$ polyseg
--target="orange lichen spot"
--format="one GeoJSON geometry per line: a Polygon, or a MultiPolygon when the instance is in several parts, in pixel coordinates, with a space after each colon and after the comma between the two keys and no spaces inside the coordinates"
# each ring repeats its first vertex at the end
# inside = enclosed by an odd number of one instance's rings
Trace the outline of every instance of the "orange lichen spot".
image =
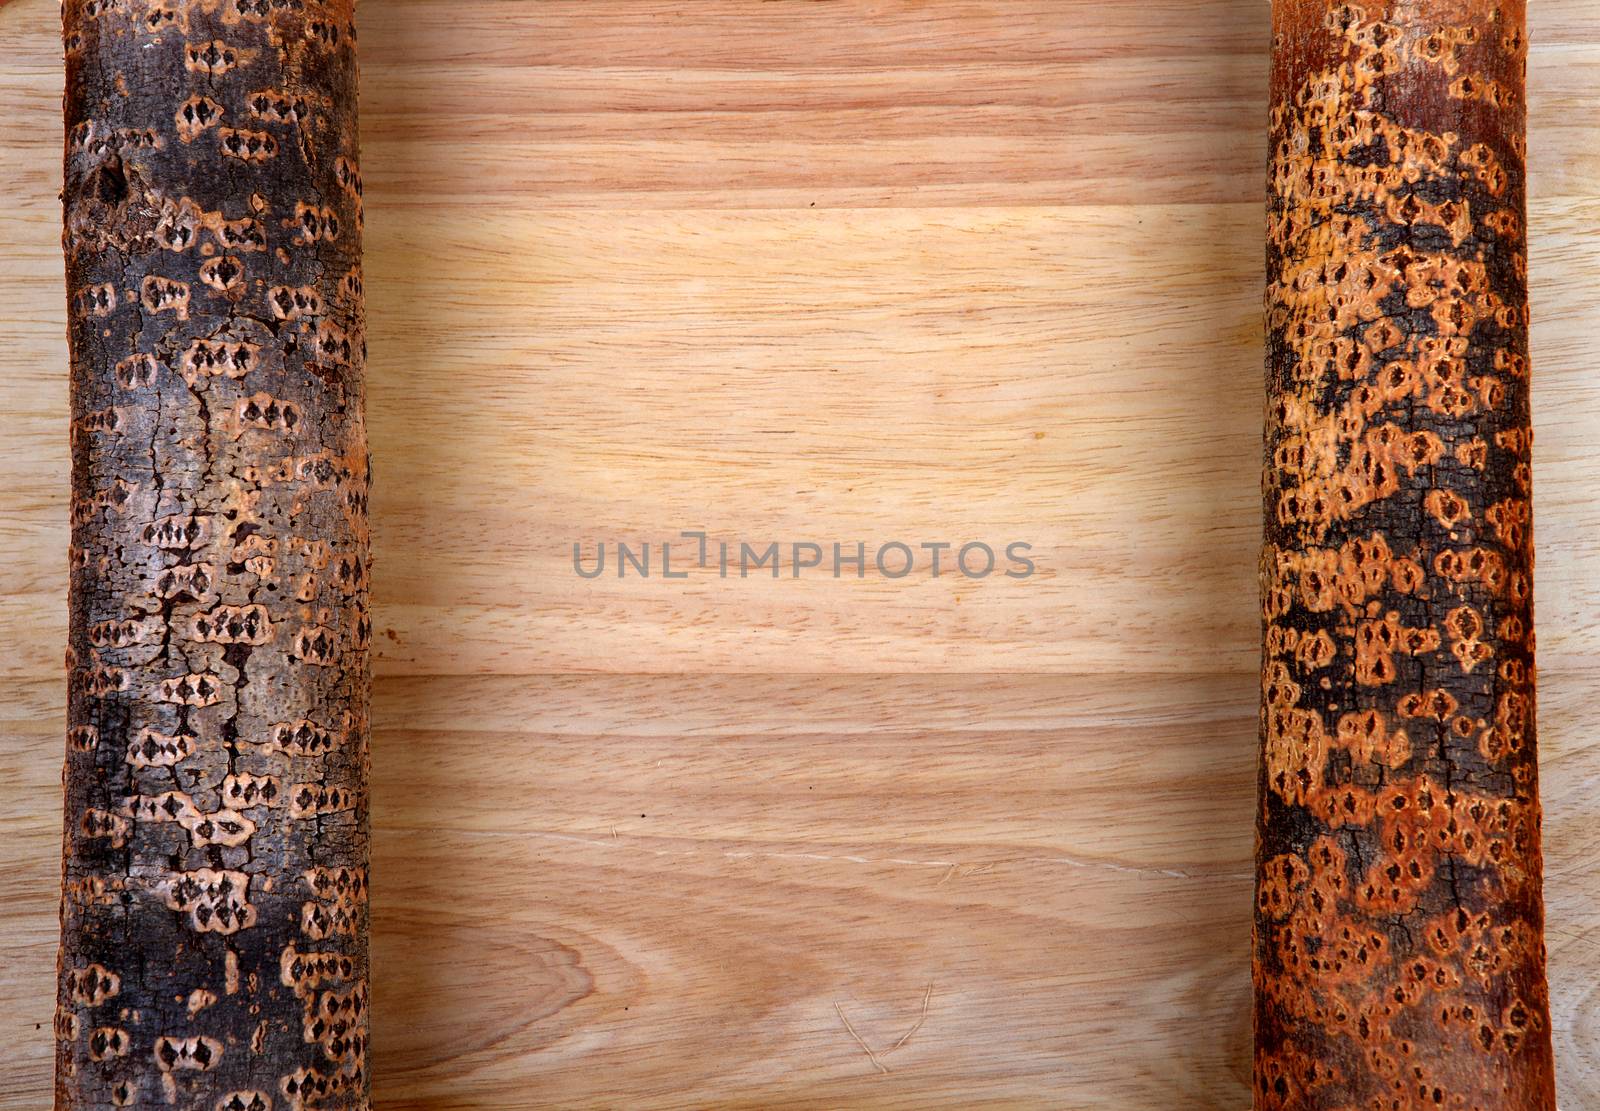
{"type": "MultiPolygon", "coordinates": [[[[333,580],[343,594],[347,595],[357,593],[365,589],[367,584],[365,565],[358,555],[341,555],[335,563],[333,569],[333,580]]],[[[1331,661],[1332,642],[1328,639],[1327,646],[1331,661]]],[[[1320,653],[1320,646],[1316,651],[1320,653]]]]}
{"type": "Polygon", "coordinates": [[[194,339],[179,358],[179,373],[191,387],[208,378],[224,375],[230,378],[242,378],[257,365],[261,345],[248,341],[229,341],[210,339],[194,339]]]}
{"type": "Polygon", "coordinates": [[[73,422],[73,435],[111,434],[115,435],[120,434],[127,424],[124,412],[115,406],[102,409],[85,412],[73,422]]]}
{"type": "Polygon", "coordinates": [[[250,878],[246,873],[238,871],[200,869],[178,873],[164,884],[166,906],[173,910],[188,913],[191,927],[198,932],[234,933],[255,924],[257,909],[248,901],[250,878]]]}
{"type": "Polygon", "coordinates": [[[67,880],[63,885],[63,897],[70,905],[83,907],[96,906],[109,906],[121,904],[128,886],[127,880],[121,876],[110,876],[96,875],[67,880]]]}
{"type": "Polygon", "coordinates": [[[164,516],[146,525],[141,534],[143,541],[163,550],[175,551],[194,550],[206,546],[209,541],[211,516],[207,514],[182,513],[164,516]]]}
{"type": "Polygon", "coordinates": [[[338,635],[327,626],[313,625],[304,628],[296,633],[290,648],[290,657],[308,665],[325,666],[333,664],[338,657],[339,649],[338,635]]]}
{"type": "Polygon", "coordinates": [[[136,767],[172,767],[192,755],[199,740],[194,734],[186,732],[168,734],[147,726],[128,745],[126,755],[129,765],[136,767]]]}
{"type": "Polygon", "coordinates": [[[1525,533],[1531,519],[1530,504],[1524,499],[1505,499],[1488,506],[1483,515],[1492,527],[1498,540],[1508,548],[1521,548],[1526,538],[1525,533]]]}
{"type": "Polygon", "coordinates": [[[332,207],[296,202],[293,221],[285,221],[286,226],[296,228],[297,241],[308,244],[324,241],[332,242],[337,239],[340,231],[340,223],[338,215],[332,207]]]}
{"type": "Polygon", "coordinates": [[[1305,805],[1328,829],[1336,830],[1347,826],[1364,827],[1372,818],[1375,803],[1371,791],[1349,786],[1318,787],[1307,794],[1305,805]]]}
{"type": "Polygon", "coordinates": [[[1328,740],[1319,714],[1296,707],[1300,689],[1289,677],[1287,669],[1280,663],[1272,663],[1266,668],[1263,675],[1265,732],[1264,749],[1269,785],[1288,802],[1303,803],[1315,783],[1314,769],[1320,769],[1328,740]]]}
{"type": "Polygon", "coordinates": [[[272,1111],[272,1097],[266,1092],[258,1090],[241,1090],[230,1092],[218,1098],[211,1111],[272,1111]]]}
{"type": "Polygon", "coordinates": [[[290,805],[289,813],[292,818],[309,818],[353,809],[356,804],[355,792],[315,783],[301,783],[293,785],[289,794],[290,805]]]}
{"type": "MultiPolygon", "coordinates": [[[[1498,197],[1503,194],[1509,179],[1498,158],[1490,147],[1483,143],[1476,143],[1460,154],[1459,159],[1464,166],[1469,167],[1473,174],[1493,196],[1498,197]]],[[[1463,89],[1462,96],[1471,96],[1475,94],[1463,89]]],[[[1453,85],[1451,93],[1457,95],[1453,85]]]]}
{"type": "Polygon", "coordinates": [[[352,159],[341,156],[335,161],[335,176],[341,187],[356,198],[363,195],[363,184],[359,170],[352,159]]]}
{"type": "Polygon", "coordinates": [[[292,403],[279,400],[263,392],[242,399],[236,404],[235,411],[241,426],[250,426],[271,431],[294,432],[301,421],[300,408],[292,403]]]}
{"type": "Polygon", "coordinates": [[[1390,730],[1384,717],[1377,710],[1347,712],[1339,717],[1334,736],[1335,744],[1349,752],[1354,763],[1360,765],[1375,763],[1393,768],[1401,767],[1410,760],[1412,752],[1410,741],[1404,730],[1390,730]]]}
{"type": "Polygon", "coordinates": [[[121,986],[121,977],[98,963],[92,963],[80,968],[66,970],[63,974],[63,985],[66,996],[73,1002],[81,1006],[95,1007],[119,994],[121,986]]]}
{"type": "Polygon", "coordinates": [[[254,52],[242,50],[220,39],[206,42],[188,44],[184,50],[184,64],[190,71],[203,73],[211,77],[217,77],[248,61],[254,52]]]}
{"type": "Polygon", "coordinates": [[[167,31],[181,31],[187,28],[187,9],[183,5],[171,3],[167,0],[147,0],[144,9],[137,19],[137,24],[145,33],[154,35],[167,31]]]}
{"type": "Polygon", "coordinates": [[[1521,643],[1527,644],[1531,647],[1531,635],[1522,618],[1514,614],[1509,614],[1496,627],[1496,633],[1502,640],[1512,644],[1521,643]]]}
{"type": "Polygon", "coordinates": [[[1378,405],[1374,411],[1407,399],[1416,393],[1421,383],[1421,376],[1416,366],[1409,361],[1395,360],[1385,364],[1378,376],[1374,388],[1378,405]]]}
{"type": "Polygon", "coordinates": [[[1448,549],[1439,552],[1434,558],[1434,569],[1436,573],[1451,583],[1481,583],[1497,591],[1507,586],[1509,579],[1503,559],[1498,552],[1480,547],[1462,550],[1448,549]]]}
{"type": "Polygon", "coordinates": [[[1470,606],[1463,605],[1454,609],[1447,615],[1445,626],[1452,640],[1451,650],[1464,672],[1469,673],[1479,664],[1491,658],[1494,653],[1493,646],[1481,640],[1485,630],[1483,618],[1477,610],[1470,606]]]}
{"type": "Polygon", "coordinates": [[[216,1066],[223,1056],[223,1043],[208,1037],[193,1037],[181,1038],[163,1035],[155,1040],[154,1057],[159,1069],[163,1072],[182,1070],[206,1071],[216,1066]]]}
{"type": "Polygon", "coordinates": [[[342,906],[327,906],[314,902],[308,902],[302,905],[300,924],[302,934],[311,939],[317,941],[339,936],[354,937],[360,920],[356,909],[342,906]]]}
{"type": "Polygon", "coordinates": [[[74,293],[74,306],[80,314],[101,317],[109,315],[117,306],[118,300],[115,286],[108,282],[87,286],[74,293]]]}
{"type": "Polygon", "coordinates": [[[1397,653],[1415,656],[1435,651],[1441,643],[1437,630],[1424,627],[1407,627],[1402,624],[1398,613],[1391,611],[1380,620],[1364,620],[1357,624],[1355,636],[1355,676],[1358,683],[1365,685],[1381,685],[1393,682],[1397,674],[1393,657],[1397,653]]]}
{"type": "Polygon", "coordinates": [[[131,1043],[126,1030],[114,1027],[98,1027],[90,1032],[87,1039],[89,1056],[92,1061],[100,1062],[125,1056],[130,1051],[131,1043]]]}
{"type": "Polygon", "coordinates": [[[330,49],[337,46],[343,36],[343,31],[339,25],[327,20],[314,19],[306,22],[304,26],[304,33],[307,40],[326,49],[330,49]]]}
{"type": "Polygon", "coordinates": [[[175,201],[168,199],[161,199],[160,216],[154,235],[156,245],[162,249],[179,253],[186,252],[196,241],[199,231],[205,224],[204,218],[198,207],[187,197],[175,201]]]}
{"type": "Polygon", "coordinates": [[[159,823],[180,823],[199,815],[190,795],[181,791],[168,791],[153,795],[137,795],[127,798],[123,804],[123,813],[137,821],[159,823]]]}
{"type": "Polygon", "coordinates": [[[170,599],[183,598],[198,601],[208,596],[213,586],[213,569],[209,563],[175,565],[160,571],[153,584],[154,593],[157,597],[170,599]]]}
{"type": "Polygon", "coordinates": [[[269,643],[273,636],[273,626],[265,605],[250,604],[243,606],[220,605],[191,617],[189,624],[189,638],[198,642],[259,645],[269,643]]]}
{"type": "Polygon", "coordinates": [[[127,0],[82,0],[79,11],[83,18],[91,21],[100,19],[109,14],[126,12],[128,5],[127,0]]]}
{"type": "Polygon", "coordinates": [[[1515,242],[1522,237],[1522,221],[1516,212],[1510,209],[1497,209],[1484,217],[1484,224],[1490,232],[1504,239],[1515,242]]]}
{"type": "Polygon", "coordinates": [[[140,289],[140,302],[146,311],[153,313],[170,311],[181,320],[186,320],[189,314],[190,288],[187,282],[151,275],[143,279],[140,289]]]}
{"type": "Polygon", "coordinates": [[[307,1040],[321,1045],[326,1056],[331,1060],[343,1063],[358,1063],[364,1059],[367,1039],[367,990],[365,984],[359,982],[340,989],[330,989],[316,993],[315,998],[306,1002],[303,1018],[303,1033],[307,1040]]]}
{"type": "Polygon", "coordinates": [[[69,132],[68,142],[70,147],[76,151],[93,155],[109,155],[131,154],[160,149],[164,145],[160,135],[154,129],[125,127],[113,128],[100,121],[82,121],[69,132]]]}
{"type": "Polygon", "coordinates": [[[346,300],[357,304],[361,303],[364,297],[364,282],[360,268],[353,268],[344,275],[339,284],[339,292],[346,300]]]}
{"type": "Polygon", "coordinates": [[[325,1105],[327,1101],[350,1091],[360,1091],[363,1084],[362,1070],[347,1071],[342,1069],[331,1072],[309,1068],[300,1068],[281,1079],[279,1087],[289,1104],[289,1111],[305,1111],[325,1105]]]}
{"type": "Polygon", "coordinates": [[[269,132],[223,127],[218,132],[220,151],[231,157],[253,163],[262,163],[276,156],[278,152],[278,142],[269,132]]]}
{"type": "Polygon", "coordinates": [[[1396,324],[1388,318],[1382,318],[1373,322],[1364,330],[1364,341],[1367,348],[1374,356],[1398,347],[1402,343],[1405,337],[1396,324]]]}
{"type": "Polygon", "coordinates": [[[104,839],[109,841],[112,848],[122,848],[126,843],[132,825],[127,818],[103,809],[90,807],[83,811],[79,823],[80,832],[88,839],[104,839]]]}
{"type": "Polygon", "coordinates": [[[1413,560],[1405,557],[1396,557],[1391,564],[1391,575],[1394,589],[1400,593],[1409,594],[1415,593],[1424,581],[1424,573],[1420,565],[1413,560]]]}
{"type": "Polygon", "coordinates": [[[207,129],[219,123],[224,117],[224,108],[210,97],[195,95],[184,101],[175,114],[178,137],[185,143],[191,142],[207,129]]]}
{"type": "Polygon", "coordinates": [[[1528,725],[1531,705],[1528,699],[1520,691],[1510,690],[1501,694],[1497,700],[1494,720],[1491,726],[1480,739],[1480,748],[1486,759],[1496,762],[1522,750],[1528,738],[1528,725]]]}
{"type": "Polygon", "coordinates": [[[95,664],[81,673],[81,682],[84,693],[91,697],[100,698],[129,690],[132,684],[131,675],[127,669],[99,664],[95,664]]]}
{"type": "Polygon", "coordinates": [[[276,558],[279,547],[278,539],[259,533],[252,533],[235,545],[230,554],[231,561],[240,568],[260,578],[272,576],[276,566],[276,558]]]}
{"type": "Polygon", "coordinates": [[[146,644],[159,636],[163,626],[154,618],[123,618],[123,621],[96,621],[88,630],[91,645],[97,648],[127,648],[137,644],[146,644]]]}
{"type": "Polygon", "coordinates": [[[209,259],[198,268],[198,276],[203,284],[220,293],[232,294],[241,290],[244,284],[245,268],[238,258],[226,255],[209,259]]]}
{"type": "Polygon", "coordinates": [[[220,680],[211,672],[194,672],[161,680],[156,689],[156,698],[160,701],[195,707],[211,706],[220,700],[224,687],[220,680]]]}
{"type": "Polygon", "coordinates": [[[1311,971],[1326,977],[1333,983],[1360,981],[1386,957],[1388,946],[1382,935],[1373,930],[1362,930],[1346,925],[1336,930],[1307,962],[1311,971]]]}
{"type": "Polygon", "coordinates": [[[1453,530],[1457,524],[1472,517],[1469,503],[1458,494],[1446,489],[1436,488],[1428,493],[1424,499],[1424,509],[1446,530],[1453,530]]]}
{"type": "Polygon", "coordinates": [[[280,782],[277,776],[236,773],[226,776],[220,789],[221,797],[228,807],[236,809],[260,806],[276,806],[281,796],[280,782]]]}
{"type": "Polygon", "coordinates": [[[357,349],[348,331],[336,322],[324,318],[317,326],[313,346],[314,353],[319,362],[327,365],[340,366],[349,364],[357,349]]]}
{"type": "Polygon", "coordinates": [[[280,320],[296,320],[308,317],[319,317],[323,311],[323,301],[321,295],[314,286],[274,286],[268,290],[267,301],[273,317],[280,320]]]}
{"type": "Polygon", "coordinates": [[[1428,34],[1421,36],[1410,45],[1410,52],[1412,57],[1425,63],[1437,66],[1446,74],[1453,75],[1459,70],[1458,52],[1461,45],[1458,28],[1441,27],[1428,34]]]}
{"type": "Polygon", "coordinates": [[[293,125],[307,119],[310,113],[310,104],[304,95],[277,91],[268,89],[249,93],[245,101],[252,117],[272,123],[293,125]]]}
{"type": "MultiPolygon", "coordinates": [[[[305,483],[315,488],[329,487],[338,484],[342,474],[340,466],[327,452],[320,452],[309,455],[285,458],[271,472],[274,481],[305,483]]],[[[315,570],[325,565],[325,560],[321,563],[307,562],[315,570]]]]}
{"type": "Polygon", "coordinates": [[[145,389],[154,383],[159,365],[153,356],[146,354],[137,354],[120,360],[115,365],[115,377],[118,385],[125,389],[145,389]]]}
{"type": "Polygon", "coordinates": [[[1436,689],[1412,692],[1402,696],[1397,702],[1396,709],[1401,716],[1411,718],[1431,718],[1442,722],[1448,720],[1455,712],[1458,706],[1455,696],[1445,689],[1436,689]]]}
{"type": "Polygon", "coordinates": [[[372,623],[367,611],[364,598],[358,598],[355,605],[342,609],[346,626],[351,629],[351,647],[359,651],[364,651],[371,645],[372,623]]]}
{"type": "Polygon", "coordinates": [[[280,982],[291,988],[296,996],[303,999],[311,998],[315,990],[328,985],[352,980],[356,974],[356,962],[347,954],[326,951],[300,952],[291,943],[280,953],[280,982]]]}
{"type": "Polygon", "coordinates": [[[339,905],[352,906],[366,902],[368,893],[368,878],[364,870],[347,867],[315,867],[304,873],[303,879],[317,899],[339,905]]]}
{"type": "Polygon", "coordinates": [[[216,845],[228,847],[236,847],[247,843],[258,828],[253,820],[231,809],[221,809],[213,812],[191,814],[179,819],[179,824],[185,828],[196,846],[216,845]]]}
{"type": "Polygon", "coordinates": [[[218,217],[207,221],[207,226],[222,249],[244,252],[265,251],[267,246],[265,227],[261,220],[255,217],[245,217],[231,220],[218,217]]]}
{"type": "Polygon", "coordinates": [[[266,747],[297,756],[314,757],[325,755],[332,750],[338,740],[335,732],[305,718],[298,721],[275,724],[271,728],[271,740],[266,743],[266,747]]]}
{"type": "Polygon", "coordinates": [[[1493,365],[1496,371],[1520,378],[1526,377],[1528,372],[1527,360],[1525,356],[1517,352],[1500,349],[1494,353],[1493,365]]]}

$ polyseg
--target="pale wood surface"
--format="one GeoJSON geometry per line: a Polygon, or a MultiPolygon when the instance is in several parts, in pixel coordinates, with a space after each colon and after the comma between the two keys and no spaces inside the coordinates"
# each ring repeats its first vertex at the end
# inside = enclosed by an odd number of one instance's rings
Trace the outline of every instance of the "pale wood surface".
{"type": "MultiPolygon", "coordinates": [[[[1249,886],[1254,754],[1265,0],[666,4],[636,0],[363,0],[362,41],[379,685],[375,705],[375,1042],[378,1103],[385,1108],[1016,1107],[1155,1109],[1246,1107],[1249,886]],[[572,541],[670,539],[685,527],[754,540],[1031,540],[1042,572],[1035,580],[579,580],[569,570],[572,541]]],[[[5,575],[0,585],[0,1108],[48,1103],[62,719],[67,468],[64,312],[58,239],[60,73],[54,0],[14,0],[0,8],[0,529],[5,575]]],[[[1534,4],[1531,74],[1540,649],[1551,956],[1563,1108],[1599,1108],[1600,754],[1589,734],[1600,697],[1600,454],[1600,8],[1585,0],[1534,4]]]]}

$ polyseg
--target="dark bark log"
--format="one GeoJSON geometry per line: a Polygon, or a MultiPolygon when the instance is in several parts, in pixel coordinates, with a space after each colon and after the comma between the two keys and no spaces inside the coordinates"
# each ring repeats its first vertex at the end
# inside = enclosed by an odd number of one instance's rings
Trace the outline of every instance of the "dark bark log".
{"type": "Polygon", "coordinates": [[[1275,0],[1269,199],[1263,690],[1255,947],[1257,1108],[1448,1108],[1535,1111],[1555,1106],[1544,953],[1535,739],[1524,161],[1524,10],[1521,0],[1368,0],[1361,4],[1275,0]]]}
{"type": "Polygon", "coordinates": [[[57,1107],[170,1106],[226,1110],[366,1106],[368,646],[367,454],[363,421],[363,333],[353,0],[66,0],[65,256],[69,299],[73,460],[68,736],[57,1065],[57,1107]]]}

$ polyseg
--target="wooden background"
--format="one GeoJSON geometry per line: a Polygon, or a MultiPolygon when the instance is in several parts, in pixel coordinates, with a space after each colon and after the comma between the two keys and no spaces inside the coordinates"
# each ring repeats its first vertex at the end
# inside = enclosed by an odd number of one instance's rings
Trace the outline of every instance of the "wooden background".
{"type": "MultiPolygon", "coordinates": [[[[1257,492],[1267,4],[1262,0],[760,3],[609,0],[363,0],[361,21],[376,537],[375,1066],[382,1108],[1243,1108],[1248,1102],[1247,954],[1255,725],[1257,492]],[[735,540],[1033,542],[1035,579],[578,579],[571,543],[660,541],[694,528],[735,540]]],[[[13,0],[0,8],[0,730],[0,1107],[35,1110],[48,1101],[64,688],[67,408],[58,206],[60,78],[55,0],[13,0]]],[[[1600,698],[1600,374],[1600,6],[1585,0],[1533,4],[1531,91],[1540,635],[1551,964],[1564,1109],[1600,1108],[1600,752],[1590,730],[1600,698]]]]}

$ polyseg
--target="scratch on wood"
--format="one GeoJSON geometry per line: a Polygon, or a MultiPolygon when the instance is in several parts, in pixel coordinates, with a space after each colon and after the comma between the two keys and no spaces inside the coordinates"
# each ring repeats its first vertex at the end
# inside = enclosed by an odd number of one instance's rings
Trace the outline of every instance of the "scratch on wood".
{"type": "Polygon", "coordinates": [[[836,1000],[834,1005],[839,1017],[850,1035],[880,1072],[887,1074],[890,1070],[870,1047],[856,1030],[844,1012],[841,1005],[836,1000]]]}

